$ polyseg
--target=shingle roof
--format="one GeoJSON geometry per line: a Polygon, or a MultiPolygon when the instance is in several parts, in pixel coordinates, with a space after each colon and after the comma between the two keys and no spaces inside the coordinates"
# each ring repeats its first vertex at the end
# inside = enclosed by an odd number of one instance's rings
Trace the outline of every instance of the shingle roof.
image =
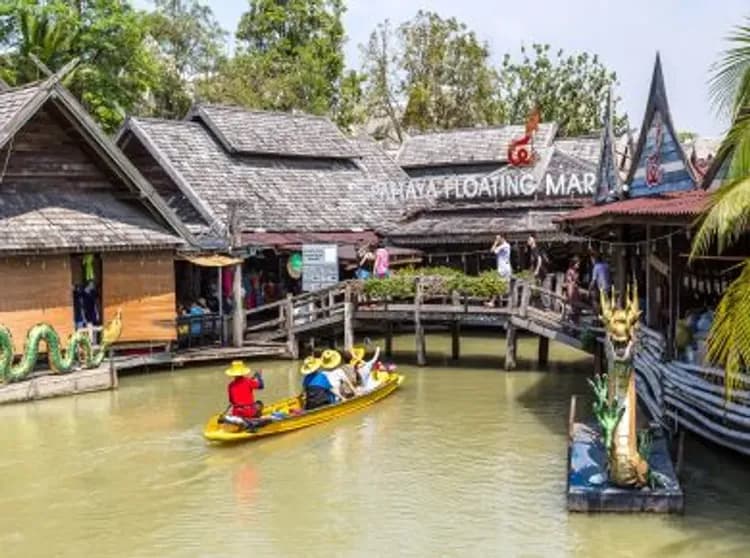
{"type": "Polygon", "coordinates": [[[140,119],[134,122],[161,153],[174,172],[206,205],[219,221],[226,223],[228,204],[241,199],[244,203],[241,213],[243,230],[262,229],[273,231],[335,231],[353,228],[373,228],[392,216],[384,205],[372,204],[371,193],[375,182],[408,178],[371,140],[353,140],[362,157],[356,161],[344,159],[306,159],[291,157],[232,154],[226,151],[201,122],[140,119]]]}
{"type": "Polygon", "coordinates": [[[55,188],[29,193],[1,193],[0,198],[0,236],[3,252],[107,250],[172,247],[182,244],[182,240],[168,233],[154,222],[152,218],[139,207],[139,202],[129,202],[117,199],[113,193],[103,192],[81,194],[80,190],[55,188]]]}
{"type": "Polygon", "coordinates": [[[40,83],[34,83],[22,87],[4,90],[0,90],[0,129],[4,128],[21,109],[36,95],[40,92],[40,83]]]}
{"type": "Polygon", "coordinates": [[[582,208],[561,216],[557,221],[573,223],[601,217],[644,217],[649,218],[684,217],[687,222],[698,216],[705,208],[709,200],[710,195],[706,190],[698,190],[671,192],[650,197],[631,198],[607,204],[582,208]]]}
{"type": "MultiPolygon", "coordinates": [[[[182,224],[161,202],[146,182],[70,93],[58,83],[59,76],[54,75],[44,81],[18,88],[0,91],[0,144],[4,144],[21,131],[38,112],[50,104],[55,104],[68,119],[75,123],[76,140],[95,148],[90,150],[101,165],[120,177],[112,182],[112,191],[93,191],[76,188],[49,187],[38,178],[17,188],[11,180],[0,187],[0,252],[40,251],[78,249],[129,250],[154,246],[165,247],[185,244],[183,239],[168,232],[154,216],[159,215],[176,230],[183,230],[182,224]],[[127,195],[138,195],[134,202],[126,202],[115,197],[118,190],[127,195]]],[[[17,152],[10,149],[10,163],[14,163],[17,152]]]]}
{"type": "Polygon", "coordinates": [[[554,140],[553,146],[565,154],[585,160],[594,164],[598,164],[601,146],[601,137],[593,137],[563,138],[554,140]]]}
{"type": "MultiPolygon", "coordinates": [[[[398,154],[397,161],[402,167],[439,166],[446,166],[458,164],[470,164],[480,162],[506,162],[509,143],[525,135],[525,125],[507,125],[498,127],[458,129],[413,136],[406,139],[398,154]]],[[[558,126],[553,123],[540,124],[535,136],[535,146],[540,147],[548,146],[554,137],[558,126]]]]}
{"type": "Polygon", "coordinates": [[[248,110],[243,108],[217,105],[199,105],[191,111],[190,118],[203,120],[230,152],[248,154],[280,155],[290,157],[300,157],[346,159],[357,157],[358,153],[355,147],[342,133],[334,123],[327,118],[304,114],[248,110]]]}

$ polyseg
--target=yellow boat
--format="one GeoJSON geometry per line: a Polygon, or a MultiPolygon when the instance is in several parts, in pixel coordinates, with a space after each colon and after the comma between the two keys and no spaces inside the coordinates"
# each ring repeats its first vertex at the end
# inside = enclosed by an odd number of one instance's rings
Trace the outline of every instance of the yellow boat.
{"type": "Polygon", "coordinates": [[[219,422],[221,413],[210,418],[204,429],[204,436],[207,440],[215,442],[237,442],[251,440],[296,430],[332,420],[351,413],[361,409],[383,399],[392,393],[402,384],[404,377],[398,374],[390,373],[384,381],[375,389],[369,392],[342,402],[325,406],[298,414],[303,408],[301,395],[278,401],[265,407],[260,420],[271,418],[271,422],[259,427],[254,431],[249,431],[237,425],[219,422]],[[274,413],[282,413],[289,416],[278,419],[272,419],[274,413]]]}

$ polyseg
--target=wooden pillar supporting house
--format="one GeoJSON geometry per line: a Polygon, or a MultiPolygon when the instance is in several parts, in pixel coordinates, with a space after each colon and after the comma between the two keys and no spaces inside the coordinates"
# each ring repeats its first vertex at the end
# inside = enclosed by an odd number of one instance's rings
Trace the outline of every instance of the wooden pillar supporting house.
{"type": "Polygon", "coordinates": [[[508,322],[506,333],[505,370],[512,370],[516,368],[517,363],[516,359],[517,345],[517,330],[515,326],[508,322]]]}
{"type": "Polygon", "coordinates": [[[538,345],[538,367],[542,369],[547,367],[549,360],[549,338],[543,336],[539,336],[538,345]]]}
{"type": "Polygon", "coordinates": [[[656,327],[657,317],[657,306],[656,295],[657,289],[655,271],[652,261],[652,248],[651,243],[653,235],[653,230],[651,225],[646,225],[646,251],[644,259],[645,264],[646,294],[646,303],[645,314],[646,322],[649,327],[656,327]]]}
{"type": "Polygon", "coordinates": [[[417,363],[420,367],[426,365],[426,344],[424,327],[422,323],[421,312],[421,308],[423,293],[421,282],[418,279],[416,284],[415,307],[415,312],[414,316],[415,324],[415,335],[417,359],[417,363]]]}
{"type": "Polygon", "coordinates": [[[458,360],[460,357],[460,323],[457,321],[453,321],[451,325],[452,349],[451,355],[453,360],[458,360]]]}
{"type": "Polygon", "coordinates": [[[670,236],[668,240],[669,252],[669,316],[667,338],[668,343],[667,354],[670,358],[674,358],[677,353],[675,334],[680,312],[679,302],[680,300],[680,288],[682,273],[682,261],[679,257],[679,252],[678,248],[679,242],[674,236],[670,236]]]}

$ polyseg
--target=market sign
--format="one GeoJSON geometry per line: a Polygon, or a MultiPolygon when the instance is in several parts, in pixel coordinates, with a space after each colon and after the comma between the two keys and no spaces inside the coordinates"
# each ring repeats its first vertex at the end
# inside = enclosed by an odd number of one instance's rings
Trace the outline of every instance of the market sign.
{"type": "Polygon", "coordinates": [[[473,177],[462,177],[413,179],[405,182],[393,182],[377,184],[370,192],[375,201],[402,202],[414,200],[463,199],[509,199],[544,197],[554,198],[559,197],[590,197],[594,195],[594,186],[596,182],[596,176],[594,172],[575,173],[545,174],[539,182],[533,172],[511,174],[502,174],[477,178],[473,177]]]}
{"type": "Polygon", "coordinates": [[[339,281],[338,248],[336,244],[303,244],[302,249],[302,289],[305,291],[313,291],[336,285],[339,281]]]}

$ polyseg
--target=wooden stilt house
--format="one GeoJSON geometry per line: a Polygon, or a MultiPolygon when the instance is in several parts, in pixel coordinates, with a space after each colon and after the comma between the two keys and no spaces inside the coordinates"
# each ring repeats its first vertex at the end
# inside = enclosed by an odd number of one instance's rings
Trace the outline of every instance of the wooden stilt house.
{"type": "Polygon", "coordinates": [[[168,343],[175,338],[174,254],[191,235],[174,213],[69,92],[59,82],[59,76],[54,75],[43,81],[17,88],[0,91],[0,309],[0,323],[9,327],[14,337],[16,350],[20,352],[27,329],[42,321],[49,323],[64,337],[82,322],[81,311],[101,323],[109,319],[119,307],[123,310],[122,344],[168,343]],[[88,298],[86,310],[76,305],[75,298],[85,287],[88,298]]]}

